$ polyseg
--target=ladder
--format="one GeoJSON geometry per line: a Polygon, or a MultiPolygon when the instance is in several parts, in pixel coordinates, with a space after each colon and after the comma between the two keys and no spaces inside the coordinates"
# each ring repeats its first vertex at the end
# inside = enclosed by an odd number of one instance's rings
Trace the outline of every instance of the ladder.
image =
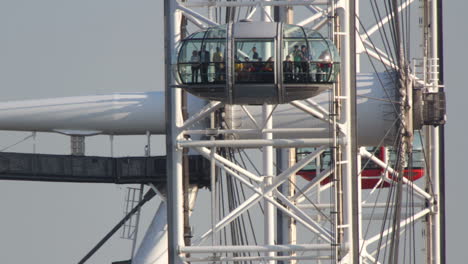
{"type": "MultiPolygon", "coordinates": [[[[131,256],[133,257],[135,251],[137,239],[138,228],[140,216],[140,209],[135,214],[131,216],[129,220],[124,224],[122,228],[122,232],[120,237],[123,239],[132,240],[133,242],[131,256]]],[[[144,185],[140,185],[140,188],[132,187],[127,187],[127,192],[125,200],[124,215],[126,215],[142,200],[143,196],[143,191],[144,185]]]]}

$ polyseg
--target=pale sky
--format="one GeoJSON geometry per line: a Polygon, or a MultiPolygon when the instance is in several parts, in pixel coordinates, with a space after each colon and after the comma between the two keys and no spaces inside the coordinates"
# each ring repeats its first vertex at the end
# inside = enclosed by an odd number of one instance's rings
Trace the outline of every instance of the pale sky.
{"type": "MultiPolygon", "coordinates": [[[[0,85],[2,93],[0,101],[82,95],[101,93],[163,90],[162,72],[163,63],[162,1],[82,0],[0,0],[0,85]]],[[[0,186],[0,262],[11,264],[34,263],[75,263],[122,217],[125,186],[105,185],[15,182],[1,181],[0,186]]],[[[447,189],[447,236],[448,264],[464,261],[462,246],[468,232],[464,226],[468,217],[463,197],[468,181],[463,172],[462,166],[468,145],[465,139],[468,120],[464,108],[468,90],[463,80],[465,65],[468,58],[466,50],[468,42],[462,10],[468,10],[467,1],[445,1],[445,73],[448,102],[448,119],[446,143],[447,189]]],[[[87,263],[108,263],[129,258],[130,243],[116,236],[87,263]]],[[[63,136],[39,134],[37,140],[38,152],[64,154],[69,152],[69,139],[63,136]]],[[[116,150],[117,155],[142,155],[145,142],[145,137],[116,137],[116,150]]],[[[109,155],[109,142],[107,137],[100,136],[87,139],[87,155],[109,155]]],[[[0,149],[25,137],[28,133],[0,132],[0,149]]],[[[146,227],[159,201],[157,197],[143,209],[142,227],[146,227]]],[[[9,150],[19,152],[31,152],[33,142],[29,140],[9,150]]],[[[153,137],[153,153],[165,153],[161,137],[153,137]]]]}

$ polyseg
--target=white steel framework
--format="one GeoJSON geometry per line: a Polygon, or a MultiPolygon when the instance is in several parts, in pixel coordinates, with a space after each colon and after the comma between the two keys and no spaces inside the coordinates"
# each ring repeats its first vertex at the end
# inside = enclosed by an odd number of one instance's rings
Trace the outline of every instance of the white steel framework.
{"type": "MultiPolygon", "coordinates": [[[[441,255],[440,213],[437,209],[439,187],[439,128],[428,128],[429,178],[428,185],[421,186],[404,177],[401,168],[393,168],[388,160],[381,160],[363,147],[358,150],[356,136],[356,64],[360,65],[358,53],[364,53],[373,59],[380,60],[386,67],[403,72],[398,61],[371,41],[373,34],[393,23],[397,16],[393,13],[381,17],[377,23],[355,37],[355,29],[360,23],[355,17],[356,1],[212,1],[208,0],[192,1],[165,0],[166,102],[166,116],[168,168],[168,237],[169,263],[203,262],[207,263],[244,262],[250,261],[264,263],[299,263],[303,260],[315,263],[382,263],[381,249],[395,246],[397,251],[401,250],[396,237],[404,237],[404,232],[415,232],[405,228],[423,220],[430,221],[430,231],[427,263],[443,263],[441,255]],[[292,102],[290,106],[300,109],[314,119],[320,120],[329,125],[329,138],[280,138],[284,134],[294,135],[321,129],[289,129],[275,128],[273,124],[276,106],[262,105],[262,120],[256,119],[245,106],[240,106],[241,110],[255,125],[256,129],[220,128],[192,129],[193,125],[202,119],[213,118],[214,113],[227,106],[218,102],[209,102],[205,107],[184,122],[182,116],[182,93],[172,73],[177,52],[177,44],[180,39],[182,16],[189,20],[194,28],[203,28],[221,24],[219,17],[233,8],[246,10],[245,17],[237,17],[270,21],[275,19],[292,20],[292,9],[298,7],[305,8],[310,15],[295,24],[302,25],[312,24],[313,28],[318,30],[328,25],[329,34],[339,48],[342,58],[342,69],[339,81],[330,92],[329,109],[315,103],[313,99],[292,102]],[[183,170],[182,165],[183,147],[198,152],[212,162],[212,173],[210,218],[211,227],[189,245],[184,242],[183,170]],[[241,217],[259,206],[264,212],[256,227],[263,229],[263,239],[257,244],[224,244],[220,242],[221,232],[241,217]],[[223,175],[230,178],[246,188],[246,197],[222,216],[217,212],[225,204],[218,200],[222,185],[217,183],[223,175]],[[296,173],[312,162],[320,163],[324,152],[331,148],[332,165],[328,170],[318,171],[316,177],[308,182],[296,182],[296,173]],[[297,162],[282,162],[281,169],[275,174],[274,151],[296,147],[314,147],[313,151],[297,162]],[[366,164],[361,164],[361,157],[374,162],[384,171],[373,189],[369,191],[362,190],[360,184],[366,164]],[[220,150],[227,149],[245,153],[243,148],[261,149],[260,161],[248,165],[241,164],[222,155],[220,150]],[[411,198],[412,204],[401,205],[401,201],[385,203],[380,196],[383,184],[401,186],[400,197],[404,194],[411,198]],[[261,139],[236,139],[228,135],[250,134],[254,131],[262,135],[261,139]],[[275,220],[276,211],[290,221],[279,229],[275,220]],[[210,135],[210,140],[190,139],[187,135],[210,135]],[[400,216],[394,218],[394,225],[387,224],[389,212],[400,216]],[[280,192],[278,186],[290,186],[290,192],[280,192]],[[280,10],[289,16],[277,16],[273,8],[280,10]],[[255,163],[261,164],[260,170],[254,170],[255,163]],[[283,234],[282,242],[278,242],[279,232],[283,234]],[[377,229],[374,225],[376,218],[380,221],[377,229]],[[376,212],[379,208],[394,209],[376,212]],[[218,139],[216,135],[224,135],[224,139],[218,139]],[[412,208],[404,213],[401,208],[412,208]],[[331,179],[327,184],[322,183],[326,179],[331,179]]],[[[427,47],[432,60],[437,62],[437,27],[432,25],[431,40],[427,47]]],[[[433,72],[429,80],[419,80],[432,91],[439,90],[438,72],[433,72]]],[[[433,25],[437,25],[437,1],[433,0],[427,8],[433,12],[428,19],[433,25]]],[[[408,108],[403,107],[407,100],[403,97],[402,109],[397,119],[408,121],[408,108]]],[[[393,7],[400,12],[409,8],[414,1],[409,0],[393,7]]],[[[384,257],[384,261],[397,262],[403,257],[393,252],[395,258],[384,257]]],[[[402,159],[408,154],[403,150],[398,152],[402,159]]],[[[407,88],[403,83],[400,92],[407,88]]]]}

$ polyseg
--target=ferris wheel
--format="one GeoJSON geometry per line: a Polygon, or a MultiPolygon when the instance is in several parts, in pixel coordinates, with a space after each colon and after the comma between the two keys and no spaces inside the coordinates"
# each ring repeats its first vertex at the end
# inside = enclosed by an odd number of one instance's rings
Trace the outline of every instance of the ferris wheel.
{"type": "MultiPolygon", "coordinates": [[[[166,158],[150,157],[150,151],[145,159],[80,159],[82,166],[112,168],[80,179],[87,182],[136,183],[150,185],[151,191],[143,196],[116,228],[122,226],[147,201],[157,193],[163,200],[138,249],[133,247],[131,264],[166,263],[445,263],[443,140],[443,127],[445,123],[445,99],[443,82],[440,0],[407,1],[283,0],[274,1],[252,0],[165,0],[165,93],[154,92],[22,101],[1,103],[0,109],[12,110],[0,117],[0,129],[53,132],[72,136],[74,154],[84,155],[84,137],[95,135],[166,135],[166,158]]],[[[56,181],[51,175],[39,175],[35,180],[56,181]]],[[[95,253],[94,249],[78,263],[84,263],[95,253]]],[[[31,164],[42,164],[38,158],[22,156],[31,159],[31,164]]]]}
{"type": "Polygon", "coordinates": [[[168,185],[172,200],[169,204],[169,260],[220,262],[247,261],[294,263],[304,261],[335,263],[391,263],[429,261],[442,262],[440,214],[433,211],[440,191],[436,144],[438,127],[444,123],[444,96],[437,77],[439,73],[437,35],[435,26],[429,32],[428,25],[437,23],[436,2],[417,3],[389,1],[354,4],[341,1],[240,1],[174,2],[167,1],[167,12],[177,14],[168,21],[168,47],[180,46],[172,52],[171,70],[175,68],[174,77],[168,70],[167,81],[172,80],[167,92],[172,101],[167,101],[175,121],[168,127],[173,137],[167,141],[172,157],[174,175],[168,185]],[[182,148],[195,149],[212,162],[211,204],[211,227],[196,240],[183,242],[182,200],[181,175],[176,175],[182,148]],[[199,119],[211,116],[211,129],[190,131],[194,118],[181,119],[179,99],[181,90],[214,102],[195,116],[199,119]],[[257,229],[251,215],[256,209],[263,212],[263,240],[252,234],[257,229]],[[262,159],[256,162],[249,158],[255,148],[262,159]],[[428,232],[424,238],[416,238],[417,227],[428,232]],[[410,15],[419,8],[423,8],[417,19],[410,15]],[[422,242],[426,255],[415,250],[422,242]],[[422,52],[415,52],[415,46],[424,47],[422,52]],[[413,61],[413,55],[422,59],[413,61]],[[370,15],[358,11],[365,9],[370,15]],[[213,60],[206,59],[213,53],[213,60]]]}

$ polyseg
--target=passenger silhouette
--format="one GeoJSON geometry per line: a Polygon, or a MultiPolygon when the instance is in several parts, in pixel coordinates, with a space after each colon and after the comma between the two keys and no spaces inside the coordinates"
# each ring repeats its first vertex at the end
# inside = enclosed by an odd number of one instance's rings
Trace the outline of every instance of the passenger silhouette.
{"type": "Polygon", "coordinates": [[[213,55],[213,60],[215,68],[215,81],[219,81],[224,80],[224,74],[221,72],[224,71],[224,58],[222,53],[221,52],[219,47],[216,47],[216,51],[213,55]]]}
{"type": "Polygon", "coordinates": [[[198,77],[200,69],[200,58],[197,51],[195,49],[192,53],[191,59],[190,60],[191,66],[191,70],[192,74],[191,79],[192,83],[198,83],[198,77]]]}
{"type": "Polygon", "coordinates": [[[258,60],[259,58],[259,53],[258,55],[256,47],[253,47],[252,50],[252,59],[254,60],[258,60]]]}
{"type": "Polygon", "coordinates": [[[328,50],[324,50],[320,55],[318,59],[319,59],[320,63],[317,63],[317,72],[316,76],[317,82],[328,82],[329,80],[331,69],[332,68],[331,57],[330,53],[328,50]]]}
{"type": "Polygon", "coordinates": [[[208,68],[210,61],[210,55],[209,51],[206,50],[206,46],[204,45],[203,45],[199,53],[201,66],[200,67],[201,75],[201,79],[202,83],[208,83],[208,68]]]}

